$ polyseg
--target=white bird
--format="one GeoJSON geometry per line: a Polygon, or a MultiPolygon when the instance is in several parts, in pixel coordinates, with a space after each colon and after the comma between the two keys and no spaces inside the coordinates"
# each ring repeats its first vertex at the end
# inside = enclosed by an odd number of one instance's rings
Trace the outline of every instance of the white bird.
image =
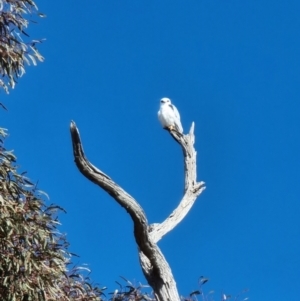
{"type": "Polygon", "coordinates": [[[176,130],[180,133],[183,133],[183,129],[181,124],[180,117],[179,113],[176,107],[172,104],[171,105],[171,100],[165,97],[160,100],[160,109],[158,112],[158,117],[163,127],[163,128],[171,130],[176,130]]]}

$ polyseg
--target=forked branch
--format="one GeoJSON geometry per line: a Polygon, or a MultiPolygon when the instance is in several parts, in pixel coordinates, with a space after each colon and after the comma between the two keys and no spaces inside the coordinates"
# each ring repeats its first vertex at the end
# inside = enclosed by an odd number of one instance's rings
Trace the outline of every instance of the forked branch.
{"type": "Polygon", "coordinates": [[[114,198],[130,215],[134,225],[134,235],[138,248],[140,260],[144,275],[154,291],[157,300],[162,301],[178,301],[180,300],[173,275],[169,266],[158,246],[157,243],[162,237],[176,226],[186,215],[194,203],[196,199],[205,188],[203,182],[197,182],[196,177],[196,152],[193,146],[194,142],[194,123],[188,135],[183,135],[175,131],[169,131],[173,137],[182,147],[184,157],[185,175],[185,190],[183,198],[179,205],[163,223],[159,224],[154,224],[149,226],[146,216],[142,208],[137,201],[117,184],[108,176],[89,162],[85,156],[80,138],[79,132],[74,122],[72,120],[70,128],[75,162],[80,172],[91,181],[99,186],[114,198]]]}

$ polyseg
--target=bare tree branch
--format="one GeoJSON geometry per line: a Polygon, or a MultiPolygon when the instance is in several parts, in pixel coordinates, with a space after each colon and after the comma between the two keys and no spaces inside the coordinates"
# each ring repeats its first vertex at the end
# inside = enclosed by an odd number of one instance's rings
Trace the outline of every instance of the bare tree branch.
{"type": "Polygon", "coordinates": [[[175,227],[185,217],[193,205],[197,198],[202,192],[205,189],[204,182],[197,182],[196,159],[196,152],[194,148],[194,143],[195,139],[194,132],[194,122],[192,124],[189,134],[183,135],[178,132],[173,130],[169,131],[172,136],[181,146],[183,151],[184,159],[185,183],[185,188],[184,195],[181,201],[178,206],[169,216],[163,223],[150,225],[151,237],[154,242],[158,242],[161,238],[175,227]]]}
{"type": "Polygon", "coordinates": [[[176,226],[186,215],[199,195],[205,188],[203,182],[198,183],[196,180],[196,153],[193,147],[194,141],[194,125],[193,123],[189,135],[183,135],[171,129],[170,133],[173,137],[182,147],[185,161],[185,192],[182,200],[179,205],[167,219],[162,224],[153,224],[149,226],[146,216],[143,210],[136,200],[125,191],[108,176],[90,163],[85,156],[83,150],[78,129],[72,120],[70,127],[75,162],[79,170],[83,175],[103,189],[115,199],[130,215],[134,225],[134,235],[138,248],[140,261],[143,272],[148,282],[153,289],[157,300],[162,301],[179,301],[180,299],[172,272],[165,258],[156,243],[168,232],[176,226]]]}

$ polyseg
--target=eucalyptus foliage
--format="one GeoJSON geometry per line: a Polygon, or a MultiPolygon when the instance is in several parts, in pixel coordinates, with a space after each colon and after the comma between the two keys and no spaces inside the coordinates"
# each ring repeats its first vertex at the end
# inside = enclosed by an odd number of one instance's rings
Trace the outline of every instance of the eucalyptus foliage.
{"type": "Polygon", "coordinates": [[[14,154],[4,148],[4,140],[6,133],[5,129],[0,129],[0,299],[4,301],[8,300],[17,301],[33,301],[50,300],[67,301],[80,300],[84,301],[97,300],[102,300],[102,290],[91,285],[88,278],[83,276],[83,269],[78,267],[67,270],[71,265],[71,255],[68,250],[68,243],[65,236],[58,231],[59,222],[56,214],[63,209],[55,205],[46,206],[43,199],[45,194],[38,190],[23,173],[19,173],[16,164],[16,158],[14,154]]]}
{"type": "Polygon", "coordinates": [[[43,17],[44,15],[38,12],[35,2],[31,0],[0,0],[0,77],[0,86],[8,93],[10,88],[14,88],[18,78],[22,76],[25,72],[24,64],[31,64],[36,65],[38,61],[43,61],[44,59],[37,50],[36,44],[41,43],[41,40],[32,40],[25,31],[27,29],[30,22],[36,22],[32,19],[37,16],[43,17]]]}

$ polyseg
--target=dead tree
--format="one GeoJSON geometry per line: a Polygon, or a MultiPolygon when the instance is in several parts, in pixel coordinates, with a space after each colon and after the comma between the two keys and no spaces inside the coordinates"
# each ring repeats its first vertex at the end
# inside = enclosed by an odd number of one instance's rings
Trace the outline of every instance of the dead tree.
{"type": "Polygon", "coordinates": [[[197,198],[205,188],[204,182],[197,182],[196,167],[196,152],[194,148],[194,122],[189,132],[187,135],[183,135],[174,130],[169,131],[172,136],[180,145],[183,151],[184,161],[185,185],[184,194],[182,199],[178,206],[162,223],[148,224],[147,218],[143,209],[136,200],[117,184],[107,175],[90,163],[84,154],[82,145],[78,129],[72,120],[70,128],[75,162],[79,170],[84,176],[104,190],[129,213],[134,225],[134,234],[138,249],[139,257],[141,266],[146,279],[153,290],[157,301],[179,301],[180,299],[174,278],[170,267],[157,244],[160,239],[177,225],[186,215],[193,205],[197,198]]]}

